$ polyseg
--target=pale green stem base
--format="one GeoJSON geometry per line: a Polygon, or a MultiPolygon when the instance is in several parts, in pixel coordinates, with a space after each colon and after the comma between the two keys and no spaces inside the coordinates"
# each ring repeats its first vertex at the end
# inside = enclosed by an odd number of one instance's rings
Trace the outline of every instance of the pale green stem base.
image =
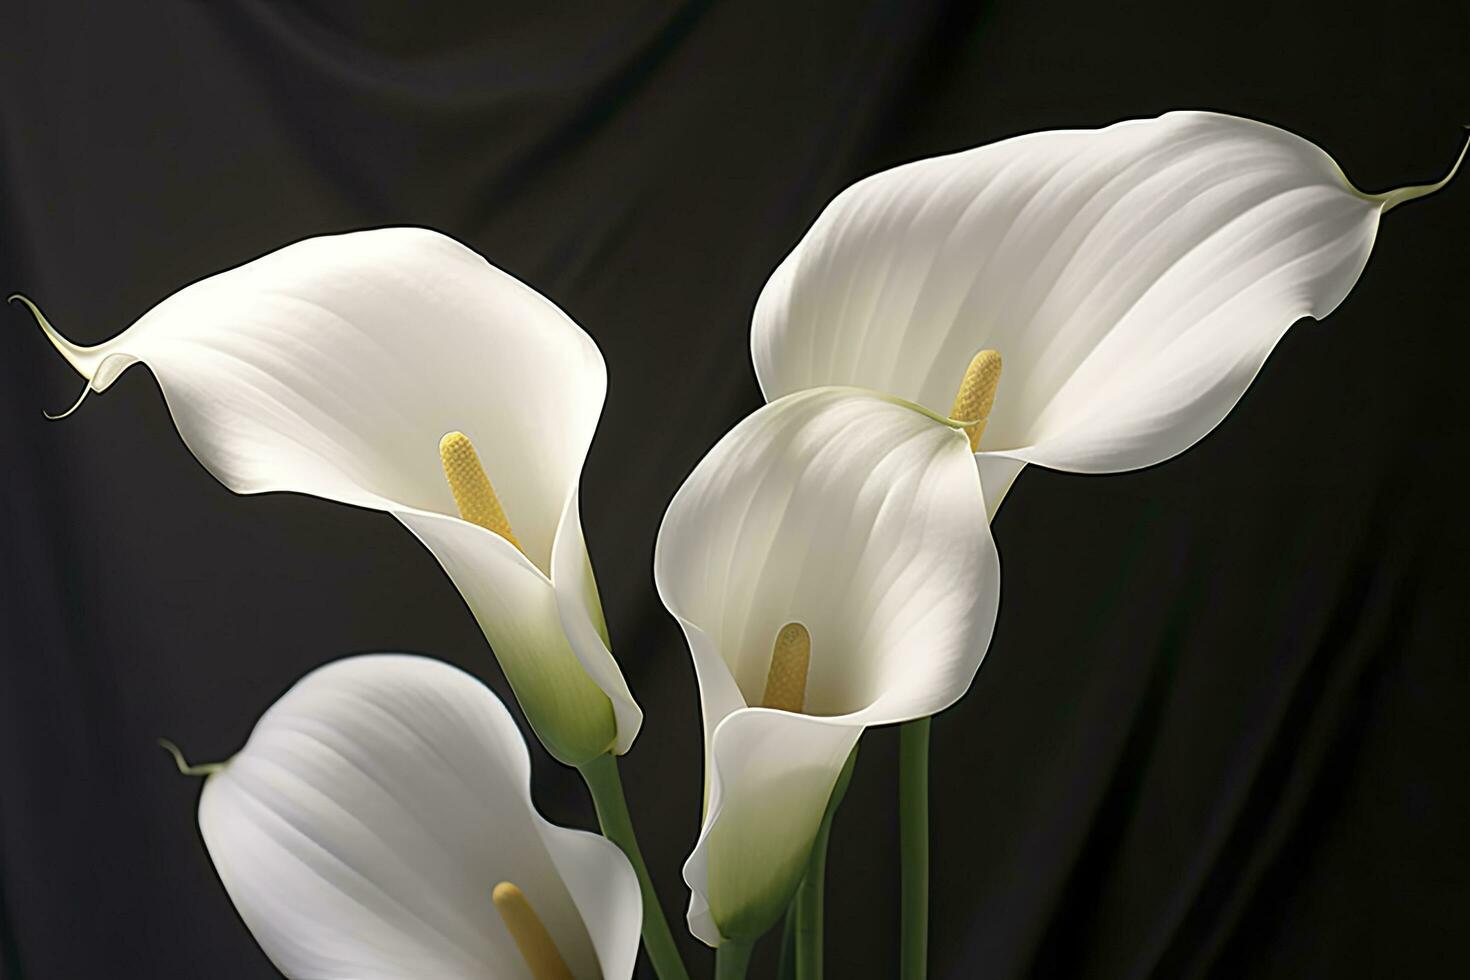
{"type": "Polygon", "coordinates": [[[753,942],[734,940],[725,940],[716,950],[716,959],[715,980],[745,980],[753,947],[753,942]]]}
{"type": "Polygon", "coordinates": [[[900,726],[900,760],[899,785],[901,877],[901,927],[900,980],[924,980],[927,972],[929,848],[928,831],[930,718],[925,717],[900,726]]]}
{"type": "Polygon", "coordinates": [[[618,772],[616,757],[606,753],[578,768],[591,794],[604,836],[619,847],[629,859],[637,876],[642,899],[642,935],[644,946],[657,976],[662,980],[689,980],[689,975],[680,957],[668,924],[655,892],[635,835],[618,772]]]}

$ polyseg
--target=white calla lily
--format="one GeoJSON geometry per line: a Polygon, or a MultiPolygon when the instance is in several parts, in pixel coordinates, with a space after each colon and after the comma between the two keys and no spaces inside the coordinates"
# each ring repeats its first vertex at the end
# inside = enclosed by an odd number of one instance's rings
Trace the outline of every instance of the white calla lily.
{"type": "Polygon", "coordinates": [[[964,433],[901,401],[851,389],[829,388],[796,393],[760,409],[729,432],[698,465],[670,503],[656,546],[655,575],[660,595],[687,635],[700,687],[706,739],[707,807],[699,841],[684,870],[692,894],[688,920],[695,935],[711,945],[757,938],[783,912],[799,880],[835,780],[864,727],[921,718],[943,709],[965,693],[987,648],[998,605],[999,565],[984,513],[983,493],[964,433]]]}
{"type": "Polygon", "coordinates": [[[294,491],[391,513],[429,548],[457,586],[483,629],[538,736],[558,759],[577,766],[606,751],[626,752],[642,717],[611,654],[580,525],[577,486],[607,388],[604,362],[594,342],[553,303],[450,238],[421,228],[389,228],[308,239],[186,287],[156,306],[120,335],[95,347],[80,347],[66,340],[31,307],[50,339],[95,392],[102,392],[131,364],[142,361],[155,373],[182,439],[210,472],[236,493],[294,491]],[[498,515],[498,522],[473,516],[466,507],[498,515]]]}
{"type": "Polygon", "coordinates": [[[261,717],[244,748],[207,778],[199,805],[199,828],[218,873],[247,926],[275,965],[288,977],[315,980],[402,980],[507,977],[631,978],[637,952],[642,902],[635,873],[620,849],[598,835],[552,826],[537,813],[531,800],[529,755],[515,723],[492,692],[471,676],[438,661],[406,655],[367,655],[334,662],[304,677],[261,717]]]}
{"type": "Polygon", "coordinates": [[[1328,155],[1307,140],[1263,123],[1209,112],[1178,112],[1094,130],[1042,132],[898,167],[855,183],[832,202],[768,281],[753,317],[752,348],[757,375],[768,401],[807,387],[850,385],[882,391],[947,415],[973,355],[988,348],[1005,357],[1005,376],[978,458],[992,512],[1026,462],[1087,474],[1125,470],[1160,462],[1190,447],[1223,419],[1247,388],[1280,337],[1299,317],[1325,317],[1345,298],[1367,262],[1383,212],[1437,189],[1447,181],[1378,194],[1359,192],[1328,155]]]}

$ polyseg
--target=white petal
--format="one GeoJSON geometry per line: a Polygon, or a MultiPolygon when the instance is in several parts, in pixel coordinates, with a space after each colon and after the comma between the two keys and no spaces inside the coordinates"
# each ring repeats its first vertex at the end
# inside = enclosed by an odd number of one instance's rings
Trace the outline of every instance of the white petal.
{"type": "Polygon", "coordinates": [[[637,944],[640,902],[636,879],[621,851],[598,836],[551,826],[536,813],[529,797],[529,759],[513,721],[494,695],[466,673],[417,656],[372,655],[335,662],[305,677],[263,715],[243,750],[206,783],[198,814],[202,834],[222,880],[248,926],[274,963],[288,976],[324,980],[406,980],[423,977],[466,978],[530,976],[489,898],[495,884],[508,879],[524,890],[577,977],[630,977],[637,944]]]}
{"type": "Polygon", "coordinates": [[[643,716],[612,654],[595,579],[583,536],[579,511],[579,492],[574,491],[565,511],[552,556],[552,578],[562,625],[572,649],[586,672],[611,701],[615,715],[617,736],[613,751],[621,755],[628,751],[641,727],[643,716]]]}
{"type": "Polygon", "coordinates": [[[600,835],[563,829],[542,821],[542,826],[556,833],[554,845],[548,844],[548,850],[578,910],[598,958],[604,978],[631,978],[636,964],[642,929],[642,900],[636,874],[620,849],[600,835]],[[616,855],[616,874],[608,874],[609,849],[616,855]]]}
{"type": "Polygon", "coordinates": [[[687,920],[692,934],[714,947],[729,939],[752,941],[765,933],[786,909],[805,869],[814,837],[838,775],[864,727],[841,719],[818,718],[767,709],[740,709],[722,720],[714,736],[709,805],[697,845],[685,865],[684,877],[692,892],[687,920]]]}
{"type": "Polygon", "coordinates": [[[988,517],[993,518],[1003,500],[1026,464],[1025,460],[994,453],[978,452],[974,457],[985,495],[988,517]]]}
{"type": "Polygon", "coordinates": [[[835,777],[863,726],[908,720],[940,711],[964,694],[986,651],[998,605],[999,569],[977,472],[963,434],[910,405],[858,390],[829,388],[801,392],[766,406],[735,427],[702,461],[677,493],[663,521],[655,556],[655,577],[662,599],[684,628],[698,676],[706,734],[709,805],[699,844],[684,871],[692,891],[690,926],[707,943],[757,930],[791,892],[835,777]],[[755,708],[763,696],[775,635],[789,621],[805,624],[813,640],[805,707],[814,717],[755,708]]]}
{"type": "Polygon", "coordinates": [[[664,518],[655,553],[655,578],[663,602],[686,627],[702,633],[748,705],[762,698],[775,635],[789,621],[805,624],[813,642],[805,710],[817,715],[852,715],[865,724],[882,724],[933,714],[962,695],[983,656],[997,610],[999,569],[984,512],[980,482],[963,434],[900,402],[857,390],[832,388],[802,392],[767,406],[742,421],[709,452],[675,495],[664,518]]]}
{"type": "MultiPolygon", "coordinates": [[[[94,348],[77,348],[42,321],[51,339],[98,392],[104,390],[126,366],[141,360],[154,371],[182,438],[204,465],[234,492],[295,491],[396,514],[430,545],[454,539],[453,555],[435,552],[474,609],[505,607],[497,592],[521,589],[516,564],[548,581],[558,529],[576,535],[564,550],[585,550],[575,510],[575,491],[606,392],[605,366],[594,342],[554,304],[454,240],[421,228],[388,228],[305,240],[185,288],[159,304],[119,336],[94,348]],[[436,513],[460,522],[438,455],[440,437],[457,429],[472,439],[525,554],[470,525],[430,535],[423,527],[436,513]],[[467,570],[464,562],[484,555],[483,566],[467,570]]],[[[531,610],[496,631],[503,636],[552,630],[555,606],[534,603],[542,622],[530,623],[531,610]]],[[[613,700],[632,701],[606,649],[596,672],[613,700]]],[[[524,660],[530,653],[495,646],[501,660],[524,660]]],[[[638,728],[618,732],[619,745],[630,743],[638,728]]]]}
{"type": "MultiPolygon", "coordinates": [[[[586,670],[565,629],[553,584],[500,535],[457,518],[414,511],[394,513],[436,557],[465,600],[487,638],[536,735],[555,758],[576,767],[633,739],[642,713],[627,718],[631,727],[620,730],[613,704],[599,684],[614,678],[622,698],[632,702],[621,675],[603,646],[602,679],[586,670]]],[[[586,557],[578,528],[574,546],[586,557]]]]}
{"type": "Polygon", "coordinates": [[[121,372],[99,366],[115,354],[143,361],[155,372],[183,439],[211,472],[237,493],[291,490],[385,511],[402,508],[457,514],[438,459],[438,441],[448,431],[461,430],[471,437],[521,542],[537,567],[548,571],[553,535],[577,480],[605,397],[605,368],[595,343],[552,303],[452,239],[423,228],[390,228],[307,239],[184,288],[157,305],[118,337],[94,348],[69,350],[73,361],[100,392],[121,372]]]}
{"type": "Polygon", "coordinates": [[[1062,469],[1097,473],[1149,465],[1182,451],[1211,430],[1238,400],[1281,335],[1300,316],[1324,317],[1344,299],[1368,259],[1382,210],[1398,198],[1360,194],[1325,153],[1304,139],[1261,123],[1212,113],[1185,112],[1088,131],[1044,132],[910,164],[867,178],[836,198],[769,281],[757,306],[751,339],[757,372],[769,400],[806,387],[843,383],[881,390],[947,414],[972,354],[987,347],[1000,351],[1006,364],[982,448],[1062,469]]]}

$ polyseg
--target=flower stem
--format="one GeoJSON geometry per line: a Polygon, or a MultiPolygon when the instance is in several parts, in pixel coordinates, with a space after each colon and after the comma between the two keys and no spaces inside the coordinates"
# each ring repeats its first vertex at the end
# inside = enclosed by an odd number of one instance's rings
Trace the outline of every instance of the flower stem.
{"type": "Polygon", "coordinates": [[[725,940],[716,950],[716,959],[715,980],[745,980],[753,947],[753,942],[737,940],[725,940]]]}
{"type": "Polygon", "coordinates": [[[618,771],[616,757],[611,754],[604,754],[578,768],[590,792],[604,836],[619,847],[629,859],[637,876],[642,899],[642,936],[645,949],[657,976],[662,980],[688,980],[688,974],[679,954],[672,934],[656,894],[646,865],[637,842],[618,771]]]}
{"type": "Polygon", "coordinates": [[[797,911],[795,900],[788,908],[783,925],[782,936],[778,965],[777,980],[796,980],[796,949],[795,944],[797,925],[797,911]]]}
{"type": "Polygon", "coordinates": [[[832,823],[836,812],[846,794],[857,757],[857,747],[855,744],[835,783],[813,845],[806,872],[794,898],[792,907],[795,912],[795,944],[794,959],[796,980],[820,980],[823,973],[824,884],[826,860],[832,823]]]}
{"type": "Polygon", "coordinates": [[[929,856],[928,821],[929,750],[931,718],[925,717],[900,726],[900,763],[899,781],[901,877],[901,933],[900,980],[924,980],[927,973],[929,856]]]}

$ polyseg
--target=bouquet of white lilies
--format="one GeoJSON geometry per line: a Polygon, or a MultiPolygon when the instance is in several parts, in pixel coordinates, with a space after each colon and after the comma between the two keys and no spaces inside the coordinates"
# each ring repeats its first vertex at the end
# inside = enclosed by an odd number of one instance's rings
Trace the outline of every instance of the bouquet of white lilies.
{"type": "MultiPolygon", "coordinates": [[[[985,656],[1000,603],[1000,563],[988,523],[1027,463],[1078,473],[1111,473],[1157,464],[1191,447],[1231,412],[1286,329],[1303,317],[1323,318],[1344,300],[1367,263],[1382,214],[1449,181],[1365,194],[1313,143],[1263,123],[1206,112],[1181,112],[1092,131],[1043,132],[891,169],[840,193],[771,276],[754,309],[750,350],[766,404],[735,426],[695,468],[669,504],[654,551],[656,590],[686,636],[704,711],[703,825],[684,866],[690,932],[714,949],[717,978],[744,977],[753,944],[785,917],[781,976],[812,980],[823,973],[823,878],[829,828],[868,726],[900,725],[901,977],[927,975],[929,719],[964,696],[985,656]]],[[[531,804],[529,756],[514,719],[490,690],[464,672],[425,657],[381,653],[336,660],[308,675],[263,714],[246,744],[228,761],[179,768],[205,777],[197,822],[220,879],[260,946],[286,976],[314,980],[631,978],[640,941],[661,980],[689,977],[641,859],[615,761],[634,747],[643,716],[613,654],[579,514],[579,481],[604,402],[607,372],[595,341],[549,300],[441,233],[410,227],[311,238],[181,289],[111,340],[90,348],[72,344],[24,299],[58,351],[100,394],[136,361],[153,370],[185,446],[226,486],[240,494],[287,490],[393,514],[436,557],[481,626],[531,730],[553,757],[584,775],[605,837],[550,825],[531,804]]]]}

